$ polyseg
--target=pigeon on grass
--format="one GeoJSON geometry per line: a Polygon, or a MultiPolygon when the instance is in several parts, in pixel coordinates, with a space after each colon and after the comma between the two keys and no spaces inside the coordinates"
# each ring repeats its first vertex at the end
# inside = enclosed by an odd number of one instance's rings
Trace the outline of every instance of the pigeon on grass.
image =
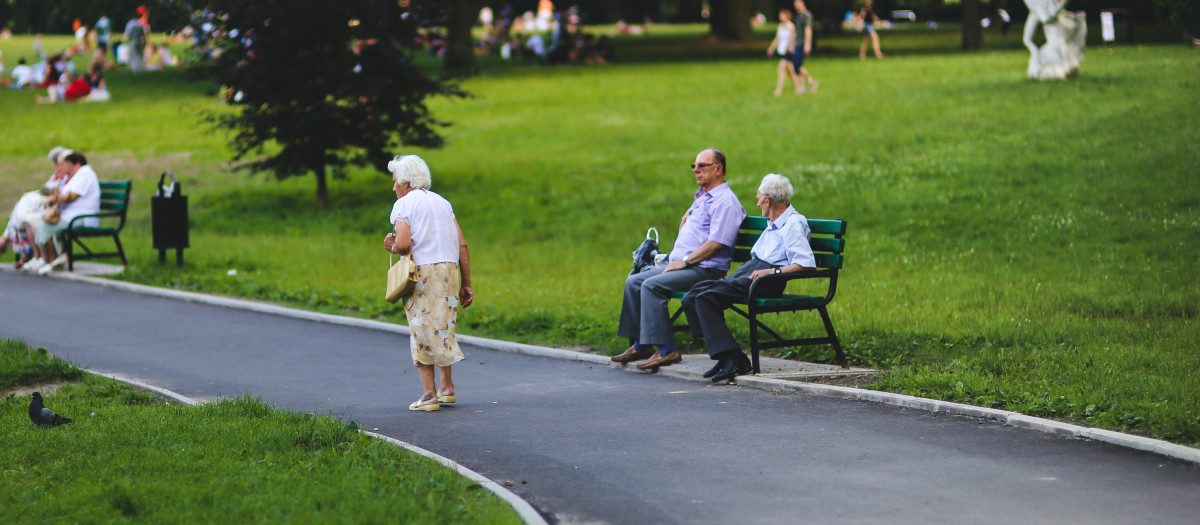
{"type": "Polygon", "coordinates": [[[32,421],[41,426],[53,427],[72,422],[73,420],[62,416],[45,407],[40,393],[35,391],[32,395],[32,400],[29,409],[29,415],[32,421]]]}

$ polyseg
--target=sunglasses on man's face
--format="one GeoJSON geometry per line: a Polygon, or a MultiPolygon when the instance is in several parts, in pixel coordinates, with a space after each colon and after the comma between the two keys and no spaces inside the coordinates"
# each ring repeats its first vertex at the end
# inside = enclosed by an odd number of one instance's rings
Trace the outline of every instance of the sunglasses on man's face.
{"type": "Polygon", "coordinates": [[[708,167],[711,166],[717,165],[719,163],[694,163],[690,165],[693,170],[698,169],[703,169],[708,167]]]}

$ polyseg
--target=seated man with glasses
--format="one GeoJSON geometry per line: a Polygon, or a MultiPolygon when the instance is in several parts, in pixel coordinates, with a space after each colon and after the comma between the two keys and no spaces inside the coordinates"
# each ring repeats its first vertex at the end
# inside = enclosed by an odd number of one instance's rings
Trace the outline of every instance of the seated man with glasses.
{"type": "MultiPolygon", "coordinates": [[[[811,270],[816,267],[815,257],[810,245],[811,232],[806,217],[797,212],[790,203],[794,190],[789,180],[782,175],[768,174],[762,179],[757,192],[757,205],[770,222],[751,249],[751,259],[743,264],[731,275],[722,279],[701,282],[692,287],[681,300],[692,337],[703,336],[711,358],[718,362],[703,376],[715,382],[727,380],[751,372],[751,363],[734,338],[725,322],[724,310],[732,306],[736,300],[747,298],[753,281],[765,275],[811,270]]],[[[783,292],[786,281],[775,283],[762,282],[771,285],[767,295],[777,295],[783,292]]]]}
{"type": "Polygon", "coordinates": [[[681,354],[674,348],[668,304],[673,291],[686,291],[700,281],[719,279],[728,272],[734,253],[733,248],[739,228],[747,213],[725,180],[725,155],[719,150],[711,148],[700,152],[691,166],[699,188],[690,207],[683,217],[678,235],[665,267],[656,267],[631,275],[626,279],[617,335],[630,339],[631,347],[611,360],[621,363],[650,358],[636,366],[641,370],[652,369],[682,361],[681,354]]]}

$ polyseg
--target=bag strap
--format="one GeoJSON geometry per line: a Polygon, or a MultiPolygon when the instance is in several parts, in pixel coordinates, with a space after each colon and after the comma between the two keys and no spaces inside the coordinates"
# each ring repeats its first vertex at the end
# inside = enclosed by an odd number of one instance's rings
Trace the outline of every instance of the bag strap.
{"type": "Polygon", "coordinates": [[[651,238],[651,233],[652,231],[654,236],[653,238],[657,244],[658,242],[658,233],[656,228],[654,227],[650,227],[647,232],[647,234],[646,238],[649,239],[651,238]]]}

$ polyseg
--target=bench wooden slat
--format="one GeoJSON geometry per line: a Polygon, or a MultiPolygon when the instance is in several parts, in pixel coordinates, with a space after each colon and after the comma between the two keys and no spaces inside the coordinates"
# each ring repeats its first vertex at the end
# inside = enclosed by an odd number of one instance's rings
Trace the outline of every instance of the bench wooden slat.
{"type": "Polygon", "coordinates": [[[734,247],[752,247],[761,235],[761,233],[750,233],[738,232],[734,247]]]}
{"type": "Polygon", "coordinates": [[[100,197],[101,201],[106,201],[123,202],[126,200],[127,192],[121,191],[102,191],[100,197]]]}
{"type": "Polygon", "coordinates": [[[762,216],[747,216],[744,220],[740,228],[748,230],[758,230],[758,234],[769,225],[769,219],[762,216]]]}
{"type": "Polygon", "coordinates": [[[843,256],[839,254],[835,254],[815,253],[814,256],[818,268],[832,268],[841,269],[843,262],[843,256]]]}
{"type": "Polygon", "coordinates": [[[844,240],[840,239],[825,237],[810,237],[810,245],[813,251],[816,252],[841,253],[844,246],[844,240]]]}
{"type": "Polygon", "coordinates": [[[841,220],[807,219],[812,233],[817,234],[845,235],[847,225],[846,221],[841,220]]]}

